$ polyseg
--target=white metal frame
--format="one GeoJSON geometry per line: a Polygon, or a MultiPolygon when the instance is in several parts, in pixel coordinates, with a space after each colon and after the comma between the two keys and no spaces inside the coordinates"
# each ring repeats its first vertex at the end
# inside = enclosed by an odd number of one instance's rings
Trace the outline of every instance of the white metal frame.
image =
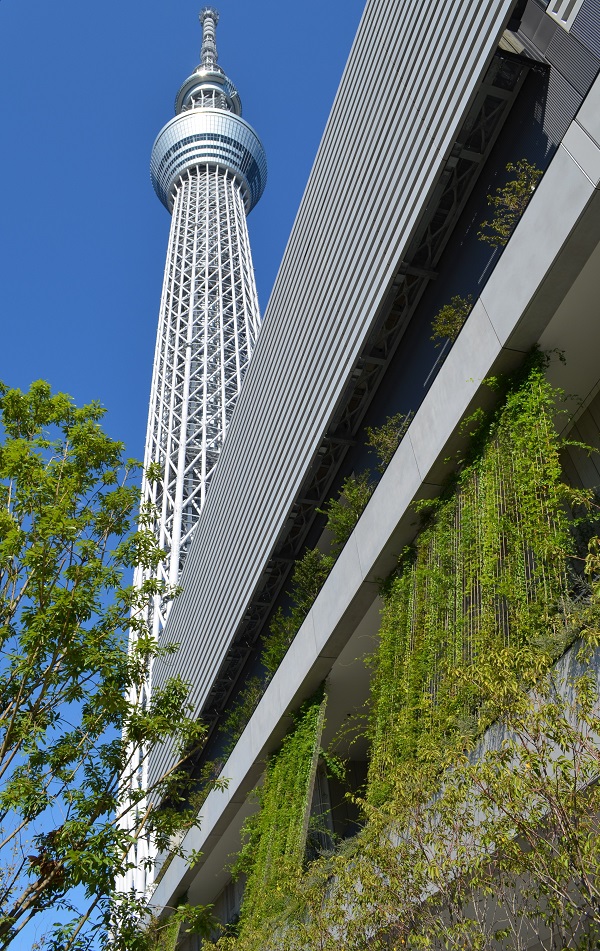
{"type": "MultiPolygon", "coordinates": [[[[165,556],[156,573],[138,567],[133,582],[138,587],[150,576],[170,586],[177,584],[195,525],[198,521],[260,325],[259,310],[242,191],[239,180],[225,169],[206,165],[187,170],[177,187],[164,278],[151,393],[144,468],[157,464],[162,474],[157,481],[142,480],[142,504],[150,503],[155,513],[154,531],[165,556]]],[[[136,867],[127,874],[123,887],[143,894],[150,880],[144,862],[153,851],[150,841],[139,838],[133,857],[136,867]]],[[[147,617],[150,631],[157,639],[165,627],[170,603],[157,594],[147,617]]],[[[147,788],[147,763],[140,755],[138,769],[132,771],[132,782],[139,788],[147,788]]],[[[150,676],[143,701],[150,700],[150,676]]]]}
{"type": "Polygon", "coordinates": [[[583,4],[583,0],[551,0],[547,7],[546,13],[559,23],[565,30],[569,31],[577,15],[583,4]]]}

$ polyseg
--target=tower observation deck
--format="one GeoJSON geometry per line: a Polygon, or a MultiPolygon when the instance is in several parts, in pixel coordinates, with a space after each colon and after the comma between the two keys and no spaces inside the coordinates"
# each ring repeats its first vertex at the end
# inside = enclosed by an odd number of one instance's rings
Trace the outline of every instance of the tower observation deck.
{"type": "MultiPolygon", "coordinates": [[[[257,134],[241,116],[241,100],[233,84],[218,64],[215,34],[219,14],[209,6],[200,12],[203,34],[200,65],[182,85],[175,100],[175,117],[162,128],[152,148],[151,179],[158,197],[172,215],[160,311],[150,402],[144,466],[154,465],[161,474],[157,481],[143,484],[143,499],[152,503],[157,513],[156,535],[167,556],[160,570],[161,581],[176,583],[213,474],[259,327],[259,311],[246,220],[246,216],[263,194],[267,174],[265,153],[257,134]]],[[[158,598],[151,618],[155,635],[167,620],[158,598]]]]}

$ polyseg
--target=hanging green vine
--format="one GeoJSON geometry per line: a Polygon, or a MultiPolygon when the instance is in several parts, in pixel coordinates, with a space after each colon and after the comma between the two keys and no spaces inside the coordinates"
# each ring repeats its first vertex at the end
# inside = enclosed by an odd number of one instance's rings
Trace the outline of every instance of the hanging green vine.
{"type": "Polygon", "coordinates": [[[285,884],[301,874],[313,791],[325,714],[326,698],[322,690],[317,697],[304,705],[297,717],[294,729],[284,740],[280,750],[268,764],[263,784],[258,791],[259,811],[246,822],[243,831],[245,842],[235,867],[237,874],[244,872],[248,875],[240,919],[239,933],[259,931],[262,923],[274,919],[290,898],[285,884]]]}
{"type": "MultiPolygon", "coordinates": [[[[500,717],[505,739],[473,756],[472,745],[458,736],[437,764],[406,762],[391,767],[392,799],[382,804],[364,803],[368,823],[343,851],[317,860],[304,875],[289,884],[293,895],[284,925],[234,943],[230,951],[339,951],[398,951],[424,949],[495,949],[499,951],[526,951],[531,948],[596,950],[600,945],[600,787],[596,781],[600,767],[600,704],[596,676],[581,676],[582,668],[573,670],[558,694],[556,672],[542,674],[530,692],[505,665],[496,671],[494,688],[505,693],[505,704],[500,717]]],[[[593,628],[578,657],[600,644],[597,609],[593,628]]]]}
{"type": "Polygon", "coordinates": [[[600,541],[591,539],[585,568],[592,596],[575,604],[569,600],[569,562],[575,552],[570,507],[591,497],[561,484],[560,443],[553,424],[556,397],[538,359],[510,384],[501,408],[489,419],[477,416],[467,421],[474,443],[452,487],[430,509],[428,522],[385,590],[381,643],[375,659],[371,728],[372,756],[362,832],[335,853],[320,857],[303,872],[297,844],[305,827],[310,790],[305,781],[311,752],[316,763],[317,731],[308,727],[299,758],[291,746],[272,762],[261,798],[261,810],[245,846],[250,885],[239,935],[219,943],[225,951],[322,951],[440,947],[489,947],[524,951],[541,929],[548,930],[550,946],[596,948],[600,933],[600,851],[598,847],[600,702],[595,680],[575,673],[561,700],[550,664],[578,632],[584,638],[576,660],[581,664],[600,643],[600,541]],[[474,740],[494,718],[506,729],[504,743],[473,757],[474,740]],[[281,860],[283,843],[290,843],[293,861],[281,860]]]}
{"type": "Polygon", "coordinates": [[[502,651],[509,648],[516,663],[526,664],[535,655],[548,661],[564,647],[564,623],[559,611],[567,592],[567,559],[574,554],[559,457],[560,442],[552,421],[556,395],[545,380],[542,366],[534,365],[521,385],[509,393],[502,409],[479,433],[479,456],[463,470],[450,497],[437,504],[430,523],[419,536],[413,550],[404,555],[398,574],[385,592],[380,645],[375,661],[371,730],[372,750],[369,778],[370,801],[380,801],[388,796],[387,778],[392,765],[409,760],[427,761],[437,757],[448,736],[480,730],[494,714],[494,699],[481,690],[487,666],[497,664],[502,651]]]}

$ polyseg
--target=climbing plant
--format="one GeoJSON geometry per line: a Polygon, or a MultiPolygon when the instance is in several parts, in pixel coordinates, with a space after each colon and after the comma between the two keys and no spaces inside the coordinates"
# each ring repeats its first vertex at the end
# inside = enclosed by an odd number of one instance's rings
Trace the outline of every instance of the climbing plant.
{"type": "MultiPolygon", "coordinates": [[[[382,804],[363,803],[367,822],[357,837],[340,853],[317,861],[293,886],[284,929],[274,930],[261,947],[265,951],[300,951],[304,949],[370,951],[411,949],[525,951],[533,946],[543,951],[571,948],[581,951],[596,951],[600,940],[600,788],[596,782],[600,767],[600,707],[596,680],[588,675],[580,654],[599,644],[598,615],[568,671],[539,672],[534,688],[526,691],[518,668],[508,661],[501,665],[487,685],[503,695],[498,725],[487,746],[476,748],[468,738],[457,736],[437,762],[396,763],[390,770],[390,798],[382,804]]],[[[254,951],[255,946],[244,941],[235,945],[235,951],[254,951]]]]}
{"type": "Polygon", "coordinates": [[[236,873],[246,873],[247,878],[240,920],[240,934],[260,931],[261,925],[275,916],[290,897],[285,884],[301,874],[313,791],[325,714],[326,698],[321,690],[318,696],[304,705],[297,717],[293,731],[284,739],[280,750],[268,764],[263,784],[258,791],[259,810],[245,823],[243,832],[245,843],[236,864],[236,873]]]}
{"type": "Polygon", "coordinates": [[[369,470],[356,474],[351,475],[344,480],[338,497],[330,499],[322,513],[327,516],[326,526],[331,540],[330,559],[332,567],[353,531],[373,492],[374,486],[369,470]]]}
{"type": "Polygon", "coordinates": [[[386,798],[390,765],[404,761],[427,760],[438,755],[445,738],[457,732],[479,731],[493,718],[495,698],[483,691],[471,673],[476,669],[479,676],[507,650],[524,664],[533,652],[548,661],[564,647],[563,615],[567,594],[567,561],[575,553],[566,505],[567,490],[561,481],[560,442],[552,420],[556,395],[545,379],[542,366],[534,365],[521,385],[510,391],[500,412],[479,427],[480,451],[471,464],[465,466],[450,494],[438,504],[412,550],[403,555],[398,573],[385,591],[380,646],[375,661],[371,731],[373,743],[368,792],[372,802],[386,798]]]}
{"type": "Polygon", "coordinates": [[[221,723],[220,731],[229,738],[225,750],[226,755],[231,751],[244,730],[270,681],[277,670],[308,613],[319,591],[326,579],[335,561],[335,556],[325,554],[315,548],[307,550],[301,559],[295,563],[289,595],[290,605],[287,611],[279,607],[271,620],[261,653],[261,661],[265,672],[249,678],[228,715],[221,723]]]}
{"type": "MultiPolygon", "coordinates": [[[[597,685],[585,665],[600,642],[600,541],[592,537],[586,563],[590,597],[574,602],[569,599],[570,565],[575,555],[570,503],[590,502],[590,495],[571,491],[561,483],[560,442],[552,422],[556,397],[537,359],[509,388],[500,410],[471,424],[474,445],[452,486],[430,509],[427,522],[413,549],[403,554],[398,571],[385,587],[380,649],[375,658],[371,728],[372,757],[361,833],[335,854],[317,859],[305,870],[284,868],[264,894],[276,900],[271,910],[263,897],[264,918],[250,920],[228,947],[237,951],[286,951],[344,949],[496,948],[524,951],[535,937],[543,951],[561,947],[596,948],[600,939],[600,854],[599,841],[600,789],[594,781],[600,769],[600,704],[597,685]],[[559,674],[550,665],[578,633],[583,637],[575,660],[559,674]],[[488,726],[496,738],[476,746],[488,726]]],[[[283,782],[276,796],[287,801],[283,782]]]]}
{"type": "Polygon", "coordinates": [[[488,670],[487,688],[501,695],[498,720],[485,745],[475,746],[468,736],[456,736],[436,761],[401,762],[390,765],[389,798],[381,803],[364,802],[365,824],[360,833],[336,853],[319,858],[303,871],[281,867],[279,876],[262,895],[266,918],[247,920],[237,936],[218,943],[222,951],[339,951],[383,951],[407,949],[526,951],[533,946],[543,951],[569,948],[596,951],[600,941],[600,787],[596,781],[600,771],[600,704],[597,681],[586,664],[600,643],[600,594],[596,581],[590,605],[583,608],[578,619],[588,623],[572,659],[560,669],[538,670],[534,688],[526,689],[519,664],[505,652],[503,664],[488,670]]]}
{"type": "MultiPolygon", "coordinates": [[[[575,601],[569,598],[575,554],[573,504],[592,505],[591,494],[569,489],[561,483],[560,442],[552,421],[557,395],[545,380],[542,362],[535,358],[518,379],[511,380],[500,409],[489,418],[479,415],[467,422],[474,439],[453,483],[426,514],[427,521],[412,550],[403,553],[398,570],[385,587],[381,646],[375,657],[371,727],[372,759],[360,833],[335,853],[317,858],[307,869],[278,862],[278,875],[262,890],[259,916],[247,916],[239,935],[223,946],[230,951],[338,951],[486,948],[523,951],[535,940],[543,951],[569,947],[593,951],[600,940],[600,788],[596,782],[600,769],[600,703],[597,680],[587,663],[600,645],[600,539],[592,537],[585,562],[588,597],[575,601]],[[579,646],[555,668],[551,664],[578,635],[579,646]]],[[[276,792],[271,774],[264,789],[289,813],[293,784],[282,771],[276,792]]],[[[258,854],[258,842],[275,841],[263,819],[262,837],[247,840],[248,855],[258,854]]],[[[261,892],[254,878],[250,895],[261,892]]]]}
{"type": "Polygon", "coordinates": [[[150,914],[153,908],[151,901],[147,904],[147,927],[141,930],[139,914],[132,917],[129,923],[129,932],[123,947],[135,951],[175,951],[182,935],[197,935],[204,939],[209,939],[214,933],[218,924],[210,912],[211,906],[205,907],[194,905],[183,899],[178,901],[176,907],[161,909],[169,915],[154,916],[150,914]]]}
{"type": "Polygon", "coordinates": [[[179,918],[173,915],[164,922],[157,920],[153,921],[148,929],[149,935],[149,951],[175,951],[181,928],[181,922],[179,918]]]}
{"type": "Polygon", "coordinates": [[[261,657],[262,662],[271,676],[275,673],[318,594],[332,567],[335,560],[333,556],[324,554],[315,547],[306,551],[303,557],[295,563],[292,578],[292,585],[290,595],[291,605],[287,612],[280,607],[276,612],[270,624],[269,631],[261,657]]]}
{"type": "Polygon", "coordinates": [[[380,427],[367,427],[365,431],[367,436],[367,444],[374,452],[378,460],[376,467],[379,472],[383,473],[389,464],[412,421],[414,414],[411,410],[407,413],[399,413],[389,416],[380,427]]]}

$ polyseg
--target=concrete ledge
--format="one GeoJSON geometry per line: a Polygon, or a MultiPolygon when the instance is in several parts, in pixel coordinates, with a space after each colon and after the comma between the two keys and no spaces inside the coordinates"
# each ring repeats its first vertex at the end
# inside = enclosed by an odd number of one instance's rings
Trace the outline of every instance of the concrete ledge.
{"type": "Polygon", "coordinates": [[[600,150],[597,144],[579,123],[573,122],[563,140],[562,145],[589,180],[596,189],[600,180],[600,150]]]}
{"type": "MultiPolygon", "coordinates": [[[[517,350],[527,351],[537,340],[548,319],[568,291],[583,262],[575,259],[560,261],[561,251],[578,224],[579,219],[594,194],[594,186],[567,150],[561,145],[481,295],[481,301],[501,344],[517,350]]],[[[592,250],[582,249],[586,259],[592,250]]]]}

